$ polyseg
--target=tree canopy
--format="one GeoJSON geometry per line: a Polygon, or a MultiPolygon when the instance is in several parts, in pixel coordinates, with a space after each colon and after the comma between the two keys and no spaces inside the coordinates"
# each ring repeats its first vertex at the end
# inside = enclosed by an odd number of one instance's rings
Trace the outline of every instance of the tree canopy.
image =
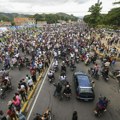
{"type": "Polygon", "coordinates": [[[36,22],[37,25],[37,21],[47,21],[48,24],[52,23],[56,23],[60,21],[58,20],[62,20],[66,21],[70,20],[73,21],[77,21],[78,18],[72,15],[70,15],[63,13],[59,13],[55,14],[35,14],[33,17],[35,18],[36,22]]]}
{"type": "MultiPolygon", "coordinates": [[[[101,9],[101,4],[103,3],[95,3],[97,4],[93,5],[89,8],[89,12],[91,12],[91,14],[89,15],[85,15],[83,19],[87,24],[88,22],[88,25],[96,27],[99,25],[107,25],[115,27],[116,25],[116,27],[120,27],[120,7],[111,9],[108,13],[109,14],[101,14],[100,12],[102,8],[101,9]]],[[[120,0],[119,2],[112,3],[115,4],[120,4],[120,0]]]]}
{"type": "Polygon", "coordinates": [[[101,13],[102,8],[101,5],[103,4],[101,2],[99,3],[95,3],[95,5],[93,5],[90,7],[88,12],[92,13],[90,15],[86,15],[84,18],[84,21],[88,23],[88,24],[94,26],[92,27],[96,27],[98,24],[100,20],[101,16],[100,11],[101,13]]]}

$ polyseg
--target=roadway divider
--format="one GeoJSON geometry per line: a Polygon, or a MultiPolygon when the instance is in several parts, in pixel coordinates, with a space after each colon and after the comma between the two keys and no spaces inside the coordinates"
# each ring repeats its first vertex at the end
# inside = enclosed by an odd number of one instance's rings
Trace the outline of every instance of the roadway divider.
{"type": "Polygon", "coordinates": [[[37,79],[36,85],[35,83],[33,90],[29,93],[29,94],[27,98],[27,101],[23,103],[23,105],[21,111],[24,112],[25,112],[26,109],[30,100],[35,92],[36,89],[38,85],[41,80],[41,78],[44,72],[44,68],[43,70],[37,79]]]}

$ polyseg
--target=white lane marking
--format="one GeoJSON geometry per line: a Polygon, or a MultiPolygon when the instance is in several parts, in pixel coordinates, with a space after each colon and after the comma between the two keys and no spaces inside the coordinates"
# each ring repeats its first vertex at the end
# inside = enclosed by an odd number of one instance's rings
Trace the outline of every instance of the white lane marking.
{"type": "Polygon", "coordinates": [[[33,110],[33,108],[34,108],[38,98],[43,86],[47,76],[47,74],[49,71],[53,62],[53,58],[49,67],[43,80],[37,95],[34,101],[30,111],[28,115],[27,120],[29,120],[30,117],[33,110]]]}

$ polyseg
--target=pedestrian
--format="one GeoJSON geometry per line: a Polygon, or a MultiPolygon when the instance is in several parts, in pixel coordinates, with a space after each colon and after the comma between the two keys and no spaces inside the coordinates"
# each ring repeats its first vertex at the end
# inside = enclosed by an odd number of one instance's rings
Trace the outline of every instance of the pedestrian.
{"type": "Polygon", "coordinates": [[[78,120],[78,118],[77,111],[74,111],[73,113],[72,120],[78,120]]]}
{"type": "Polygon", "coordinates": [[[21,103],[20,99],[15,96],[14,95],[13,100],[12,102],[16,109],[16,110],[20,110],[21,108],[21,103]]]}
{"type": "Polygon", "coordinates": [[[20,85],[19,83],[18,88],[19,89],[17,89],[20,95],[23,102],[27,101],[26,93],[25,88],[25,86],[24,85],[20,85]]]}
{"type": "Polygon", "coordinates": [[[7,114],[7,118],[11,120],[17,120],[16,114],[15,110],[13,106],[11,107],[10,105],[8,108],[7,114]]]}
{"type": "Polygon", "coordinates": [[[32,78],[28,77],[28,84],[30,91],[33,89],[33,82],[32,78]]]}
{"type": "Polygon", "coordinates": [[[24,114],[23,114],[19,109],[16,113],[19,120],[26,120],[26,118],[24,114]]]}
{"type": "Polygon", "coordinates": [[[25,79],[23,78],[24,79],[20,80],[20,84],[25,86],[25,87],[26,95],[28,91],[28,87],[25,79]]]}
{"type": "Polygon", "coordinates": [[[0,120],[7,120],[6,116],[5,116],[3,111],[1,109],[0,112],[0,120]]]}
{"type": "Polygon", "coordinates": [[[36,81],[36,70],[37,69],[33,68],[31,70],[31,76],[34,83],[36,83],[37,79],[36,81]]]}

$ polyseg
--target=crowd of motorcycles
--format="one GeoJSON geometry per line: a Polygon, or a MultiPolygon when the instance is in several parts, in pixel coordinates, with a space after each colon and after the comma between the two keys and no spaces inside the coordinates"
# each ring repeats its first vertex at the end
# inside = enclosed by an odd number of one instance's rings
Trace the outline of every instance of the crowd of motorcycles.
{"type": "MultiPolygon", "coordinates": [[[[110,63],[110,58],[107,56],[106,56],[103,58],[101,60],[102,65],[100,66],[99,67],[96,63],[96,61],[98,58],[97,54],[95,52],[94,56],[87,58],[89,57],[84,58],[82,55],[74,53],[70,53],[70,55],[69,54],[67,55],[62,55],[54,56],[54,61],[52,67],[49,72],[48,75],[48,81],[53,84],[56,88],[55,92],[56,92],[57,88],[57,86],[60,90],[57,91],[57,96],[60,100],[63,100],[63,98],[67,98],[65,99],[70,100],[72,93],[69,82],[66,80],[66,76],[67,68],[70,67],[70,70],[73,71],[76,69],[76,63],[78,63],[82,61],[88,66],[91,64],[95,65],[95,67],[92,67],[88,69],[88,72],[91,77],[97,80],[99,80],[101,76],[107,83],[109,81],[110,63]],[[60,80],[60,83],[56,84],[57,83],[53,83],[55,79],[55,72],[59,71],[60,69],[60,78],[62,75],[65,79],[64,86],[65,86],[63,92],[64,93],[61,93],[61,89],[62,89],[60,85],[61,83],[63,86],[63,83],[62,83],[64,80],[60,80]],[[62,61],[62,63],[60,67],[59,62],[62,61]],[[69,58],[68,55],[71,56],[69,58]],[[97,66],[97,71],[96,69],[97,66]]],[[[107,111],[108,103],[109,105],[110,100],[105,97],[101,96],[100,95],[98,103],[96,105],[94,112],[95,116],[99,117],[104,114],[103,113],[107,111]]],[[[113,71],[113,76],[116,76],[118,71],[113,71]]],[[[55,94],[54,95],[56,96],[55,94]]]]}
{"type": "Polygon", "coordinates": [[[5,99],[7,93],[8,93],[13,90],[13,88],[10,75],[9,74],[10,69],[14,69],[16,67],[20,70],[24,67],[28,68],[26,67],[30,68],[30,62],[28,58],[23,59],[19,56],[20,57],[16,58],[15,57],[16,61],[13,65],[4,65],[3,69],[0,70],[0,97],[1,99],[5,99]]]}

